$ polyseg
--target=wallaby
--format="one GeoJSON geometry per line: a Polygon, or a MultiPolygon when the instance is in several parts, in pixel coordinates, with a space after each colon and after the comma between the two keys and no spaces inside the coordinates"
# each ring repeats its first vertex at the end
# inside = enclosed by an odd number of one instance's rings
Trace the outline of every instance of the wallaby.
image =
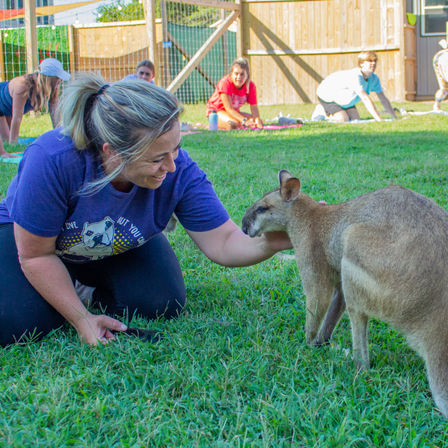
{"type": "Polygon", "coordinates": [[[333,205],[320,204],[300,191],[300,179],[291,176],[287,170],[279,172],[280,188],[266,194],[247,210],[242,222],[242,230],[252,238],[268,231],[286,231],[292,243],[306,298],[306,342],[317,346],[327,342],[346,307],[349,315],[352,333],[353,357],[358,368],[369,368],[368,339],[368,318],[374,317],[389,324],[404,335],[411,346],[424,359],[434,400],[444,415],[448,418],[448,212],[426,197],[399,186],[389,186],[355,198],[347,202],[333,205]]]}

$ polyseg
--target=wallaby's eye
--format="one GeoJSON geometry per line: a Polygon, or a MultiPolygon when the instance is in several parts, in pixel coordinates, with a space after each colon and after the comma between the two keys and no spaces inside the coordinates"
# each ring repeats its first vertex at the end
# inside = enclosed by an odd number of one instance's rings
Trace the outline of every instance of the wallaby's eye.
{"type": "Polygon", "coordinates": [[[256,209],[256,213],[263,213],[265,212],[270,208],[261,206],[256,209]]]}

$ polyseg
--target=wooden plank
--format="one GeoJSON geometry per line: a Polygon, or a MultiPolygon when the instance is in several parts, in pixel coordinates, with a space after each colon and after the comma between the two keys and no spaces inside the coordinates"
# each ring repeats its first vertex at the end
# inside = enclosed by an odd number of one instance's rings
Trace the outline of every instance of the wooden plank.
{"type": "Polygon", "coordinates": [[[32,73],[37,68],[38,62],[37,34],[36,23],[36,4],[35,0],[24,0],[24,19],[25,29],[26,51],[27,73],[32,73]]]}
{"type": "MultiPolygon", "coordinates": [[[[229,70],[228,46],[227,33],[224,33],[222,39],[223,64],[224,71],[226,74],[229,70]]],[[[226,11],[222,10],[220,16],[222,21],[225,20],[225,12],[226,11]]]]}
{"type": "Polygon", "coordinates": [[[309,2],[330,2],[334,0],[242,0],[242,3],[286,3],[304,2],[302,3],[309,2]]]}
{"type": "Polygon", "coordinates": [[[0,82],[2,82],[6,81],[6,72],[4,62],[3,39],[2,41],[3,32],[0,31],[0,82]]]}
{"type": "Polygon", "coordinates": [[[175,0],[176,3],[191,4],[197,6],[206,7],[210,7],[219,9],[223,9],[235,11],[240,11],[240,4],[237,2],[235,3],[227,1],[213,0],[175,0]]]}
{"type": "MultiPolygon", "coordinates": [[[[179,42],[177,42],[173,35],[171,35],[168,31],[168,38],[172,41],[173,45],[187,60],[191,60],[191,55],[189,54],[187,50],[185,50],[179,42]]],[[[198,65],[196,69],[206,80],[214,89],[216,85],[217,84],[211,77],[207,72],[198,65]]]]}
{"type": "Polygon", "coordinates": [[[246,19],[247,15],[247,7],[241,7],[240,0],[236,0],[236,4],[240,6],[240,15],[236,25],[237,26],[236,37],[236,46],[237,56],[245,56],[246,47],[244,41],[245,34],[249,33],[249,24],[246,19]]]}
{"type": "Polygon", "coordinates": [[[75,56],[74,35],[74,29],[72,25],[68,25],[67,28],[68,40],[69,54],[69,58],[70,72],[72,76],[75,74],[75,56]]]}
{"type": "Polygon", "coordinates": [[[168,44],[168,24],[167,15],[166,0],[160,0],[160,6],[162,22],[162,49],[161,53],[162,55],[161,68],[162,70],[161,77],[163,81],[161,86],[165,88],[169,85],[171,79],[170,72],[170,62],[168,44]]]}
{"type": "Polygon", "coordinates": [[[247,54],[251,56],[261,56],[284,55],[292,55],[296,56],[307,55],[334,54],[359,53],[363,51],[384,51],[399,50],[401,47],[394,45],[386,45],[382,46],[363,47],[331,48],[312,49],[308,50],[304,49],[296,50],[293,49],[289,50],[248,50],[247,54]]]}
{"type": "Polygon", "coordinates": [[[193,71],[208,52],[230,26],[237,18],[239,15],[239,11],[233,11],[229,16],[213,33],[199,49],[195,54],[190,61],[179,73],[173,81],[166,89],[172,93],[175,93],[179,88],[192,71],[193,71]]]}
{"type": "Polygon", "coordinates": [[[159,70],[160,64],[158,59],[157,46],[156,32],[155,15],[155,0],[143,0],[143,4],[145,17],[145,24],[148,41],[148,55],[150,60],[154,63],[156,76],[159,76],[159,70]]]}

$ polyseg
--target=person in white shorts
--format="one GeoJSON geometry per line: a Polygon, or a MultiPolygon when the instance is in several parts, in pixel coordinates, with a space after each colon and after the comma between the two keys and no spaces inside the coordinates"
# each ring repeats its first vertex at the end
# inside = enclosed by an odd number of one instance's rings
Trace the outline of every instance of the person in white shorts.
{"type": "Polygon", "coordinates": [[[447,97],[448,93],[448,51],[446,39],[442,39],[439,43],[443,48],[442,50],[438,51],[435,55],[433,59],[433,66],[436,77],[439,85],[439,89],[435,92],[435,99],[433,107],[434,111],[441,111],[441,102],[447,97]]]}
{"type": "Polygon", "coordinates": [[[369,94],[375,92],[386,111],[395,119],[396,115],[394,110],[390,102],[383,92],[380,81],[378,76],[374,73],[377,65],[377,55],[371,51],[360,52],[358,59],[358,68],[334,72],[324,79],[318,87],[317,94],[320,104],[324,110],[327,117],[334,121],[346,122],[353,120],[359,120],[360,116],[356,106],[358,102],[362,101],[368,111],[377,122],[382,120],[369,94]]]}

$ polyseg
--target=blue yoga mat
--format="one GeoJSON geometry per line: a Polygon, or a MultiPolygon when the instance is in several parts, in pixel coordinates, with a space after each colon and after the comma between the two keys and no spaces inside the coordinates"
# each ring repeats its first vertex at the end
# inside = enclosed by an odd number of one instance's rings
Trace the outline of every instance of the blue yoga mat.
{"type": "Polygon", "coordinates": [[[22,145],[24,144],[28,144],[27,145],[31,143],[36,139],[32,137],[19,137],[18,139],[18,143],[22,145]]]}
{"type": "Polygon", "coordinates": [[[23,152],[21,153],[14,153],[20,157],[1,157],[0,155],[0,162],[6,163],[17,164],[21,161],[23,156],[23,152]]]}

